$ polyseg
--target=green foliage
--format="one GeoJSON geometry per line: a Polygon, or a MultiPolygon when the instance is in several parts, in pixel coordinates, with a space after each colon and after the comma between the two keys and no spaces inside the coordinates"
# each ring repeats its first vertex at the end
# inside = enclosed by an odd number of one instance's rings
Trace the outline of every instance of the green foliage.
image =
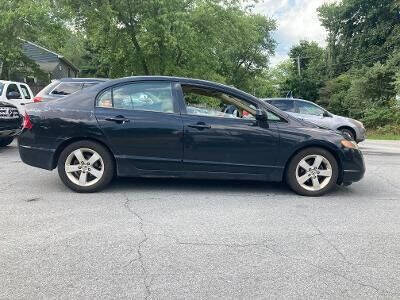
{"type": "Polygon", "coordinates": [[[89,0],[84,2],[77,0],[60,0],[59,2],[74,12],[74,23],[79,30],[86,33],[85,52],[91,54],[85,55],[84,70],[85,75],[109,77],[117,77],[133,75],[169,75],[195,77],[223,82],[247,90],[251,90],[251,85],[256,77],[261,75],[268,65],[269,57],[274,53],[275,43],[270,34],[275,28],[275,22],[268,18],[255,14],[243,8],[240,1],[190,0],[163,0],[133,1],[117,0],[111,1],[89,0]]]}
{"type": "Polygon", "coordinates": [[[360,65],[372,66],[377,62],[384,63],[390,56],[394,52],[399,51],[400,41],[400,23],[399,19],[400,3],[398,0],[343,0],[343,1],[331,4],[326,4],[320,7],[318,11],[322,24],[328,32],[328,44],[329,64],[333,75],[338,75],[360,65]]]}
{"type": "Polygon", "coordinates": [[[326,67],[324,59],[325,51],[316,42],[301,41],[300,43],[292,48],[289,53],[290,59],[290,63],[287,67],[287,74],[285,79],[280,83],[280,93],[282,97],[291,91],[294,97],[307,99],[314,101],[318,99],[319,91],[324,83],[326,67]],[[300,68],[300,75],[299,72],[299,66],[300,68]]]}
{"type": "Polygon", "coordinates": [[[0,61],[2,65],[0,78],[5,79],[11,79],[17,74],[43,76],[44,74],[39,70],[37,65],[28,59],[22,52],[22,39],[39,42],[43,45],[51,48],[57,50],[56,45],[62,45],[65,40],[66,34],[70,32],[60,17],[55,14],[52,6],[53,0],[4,0],[0,2],[0,38],[0,61]]]}

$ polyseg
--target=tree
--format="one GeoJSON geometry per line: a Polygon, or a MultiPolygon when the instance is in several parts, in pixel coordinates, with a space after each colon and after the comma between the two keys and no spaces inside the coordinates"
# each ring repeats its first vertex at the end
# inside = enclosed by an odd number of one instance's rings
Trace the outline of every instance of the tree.
{"type": "Polygon", "coordinates": [[[314,101],[319,98],[319,90],[323,87],[326,72],[325,63],[325,51],[316,42],[301,41],[300,43],[292,48],[289,53],[290,63],[285,81],[280,85],[281,94],[287,94],[292,91],[293,96],[314,101]]]}
{"type": "Polygon", "coordinates": [[[62,39],[69,30],[65,28],[64,23],[56,15],[52,13],[51,0],[4,0],[0,2],[0,34],[2,38],[0,41],[0,59],[1,71],[0,78],[5,79],[12,79],[17,74],[28,75],[30,74],[43,75],[36,64],[27,58],[22,51],[22,39],[42,42],[45,46],[49,46],[51,39],[59,39],[52,44],[62,45],[62,39]]]}
{"type": "Polygon", "coordinates": [[[385,63],[392,53],[400,50],[400,2],[396,0],[344,0],[338,3],[326,4],[321,6],[318,10],[321,22],[328,32],[328,44],[329,62],[330,70],[332,75],[337,75],[349,70],[360,65],[373,66],[376,62],[385,63]]]}
{"type": "Polygon", "coordinates": [[[174,75],[194,77],[219,81],[249,90],[250,84],[255,77],[261,74],[268,64],[269,56],[274,53],[275,45],[271,33],[275,28],[275,22],[263,16],[251,13],[251,11],[243,8],[240,1],[194,0],[150,0],[146,1],[136,0],[89,0],[84,2],[76,0],[58,0],[58,5],[62,7],[66,6],[73,11],[74,16],[71,21],[79,31],[84,32],[86,37],[85,47],[90,56],[86,56],[84,69],[89,73],[94,71],[93,75],[101,75],[109,77],[116,77],[132,75],[174,75]]]}

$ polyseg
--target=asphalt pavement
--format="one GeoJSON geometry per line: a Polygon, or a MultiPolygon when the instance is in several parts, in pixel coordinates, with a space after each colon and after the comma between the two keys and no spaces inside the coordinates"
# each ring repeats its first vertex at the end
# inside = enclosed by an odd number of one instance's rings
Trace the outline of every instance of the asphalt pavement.
{"type": "Polygon", "coordinates": [[[0,299],[89,298],[147,298],[152,299],[203,298],[400,298],[400,142],[368,141],[360,144],[365,155],[367,170],[364,180],[349,187],[339,187],[324,197],[310,198],[295,195],[285,185],[259,182],[149,179],[118,179],[104,192],[93,194],[79,194],[71,192],[61,182],[56,171],[50,172],[30,167],[21,162],[15,144],[0,150],[0,299]]]}

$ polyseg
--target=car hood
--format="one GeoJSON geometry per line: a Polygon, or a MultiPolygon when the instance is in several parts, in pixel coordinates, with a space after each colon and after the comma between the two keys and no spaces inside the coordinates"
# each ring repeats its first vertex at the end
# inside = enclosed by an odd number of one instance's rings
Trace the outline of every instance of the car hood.
{"type": "Polygon", "coordinates": [[[330,129],[330,128],[319,125],[316,124],[302,119],[297,118],[293,116],[289,115],[292,120],[294,119],[296,121],[298,128],[309,131],[316,132],[324,134],[333,134],[338,135],[345,138],[347,137],[343,135],[341,131],[330,129]]]}

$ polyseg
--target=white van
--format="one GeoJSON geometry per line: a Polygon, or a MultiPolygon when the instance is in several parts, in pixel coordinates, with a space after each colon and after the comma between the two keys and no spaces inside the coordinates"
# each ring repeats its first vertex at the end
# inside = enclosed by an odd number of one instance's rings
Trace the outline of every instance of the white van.
{"type": "Polygon", "coordinates": [[[23,83],[7,81],[0,80],[0,101],[6,102],[16,106],[22,115],[25,111],[25,105],[29,103],[33,103],[33,95],[31,90],[27,84],[23,83]]]}

